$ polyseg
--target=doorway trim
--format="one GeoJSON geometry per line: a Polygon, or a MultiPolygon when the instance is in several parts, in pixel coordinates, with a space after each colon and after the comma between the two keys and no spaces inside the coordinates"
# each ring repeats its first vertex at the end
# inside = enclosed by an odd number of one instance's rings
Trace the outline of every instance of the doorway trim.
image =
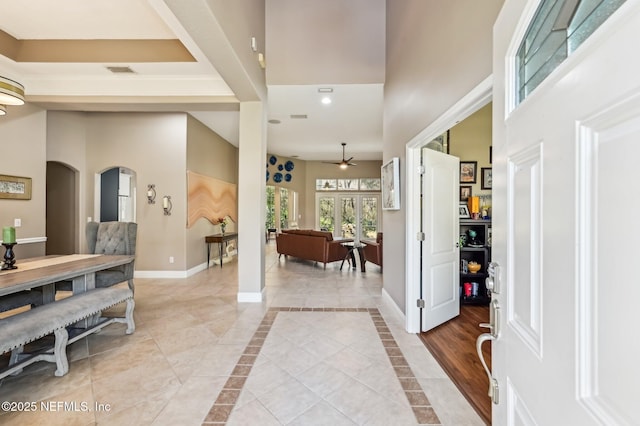
{"type": "Polygon", "coordinates": [[[493,79],[490,75],[406,144],[407,183],[406,198],[407,202],[406,213],[406,258],[405,269],[406,273],[405,290],[406,297],[405,328],[408,333],[420,333],[420,310],[415,302],[420,298],[421,261],[420,254],[420,243],[416,237],[421,230],[421,222],[420,213],[421,209],[420,196],[421,186],[420,181],[421,149],[429,142],[488,103],[492,100],[493,79]]]}

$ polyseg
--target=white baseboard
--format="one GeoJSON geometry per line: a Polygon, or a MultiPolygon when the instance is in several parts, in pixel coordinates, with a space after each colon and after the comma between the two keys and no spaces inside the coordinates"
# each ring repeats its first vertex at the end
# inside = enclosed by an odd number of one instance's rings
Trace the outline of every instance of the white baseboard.
{"type": "Polygon", "coordinates": [[[237,297],[237,301],[240,303],[262,303],[264,299],[264,294],[265,288],[260,292],[238,292],[237,297]]]}
{"type": "Polygon", "coordinates": [[[188,271],[134,271],[134,278],[187,278],[188,271]]]}
{"type": "MultiPolygon", "coordinates": [[[[185,271],[144,271],[136,270],[134,273],[134,278],[187,278],[192,276],[207,269],[207,264],[208,263],[204,262],[200,264],[193,267],[185,271]]],[[[219,264],[215,265],[212,261],[210,267],[219,267],[219,264]]]]}
{"type": "Polygon", "coordinates": [[[406,323],[406,317],[405,315],[393,299],[383,287],[382,290],[381,295],[383,300],[392,310],[394,314],[398,316],[398,318],[403,324],[406,323]]]}

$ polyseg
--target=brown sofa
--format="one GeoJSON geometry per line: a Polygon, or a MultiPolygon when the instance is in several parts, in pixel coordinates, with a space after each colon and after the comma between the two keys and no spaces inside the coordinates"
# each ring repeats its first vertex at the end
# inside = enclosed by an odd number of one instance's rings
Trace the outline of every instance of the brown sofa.
{"type": "Polygon", "coordinates": [[[324,231],[287,229],[276,235],[276,245],[279,256],[287,255],[302,259],[323,262],[325,270],[327,262],[342,261],[346,256],[348,252],[347,248],[341,245],[341,243],[354,240],[348,239],[333,240],[332,232],[324,231]]]}
{"type": "Polygon", "coordinates": [[[371,262],[379,266],[382,272],[383,262],[383,237],[382,232],[378,232],[375,240],[371,239],[364,239],[360,241],[365,244],[366,244],[363,250],[364,252],[364,256],[366,261],[371,262]]]}

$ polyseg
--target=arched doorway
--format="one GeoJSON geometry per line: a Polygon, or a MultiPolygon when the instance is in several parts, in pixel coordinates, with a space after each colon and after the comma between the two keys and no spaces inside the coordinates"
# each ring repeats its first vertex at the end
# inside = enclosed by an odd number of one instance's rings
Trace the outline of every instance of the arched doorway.
{"type": "Polygon", "coordinates": [[[48,255],[56,254],[61,255],[79,253],[77,229],[78,225],[77,190],[77,171],[63,163],[48,160],[46,167],[46,234],[47,238],[45,252],[48,255]]]}

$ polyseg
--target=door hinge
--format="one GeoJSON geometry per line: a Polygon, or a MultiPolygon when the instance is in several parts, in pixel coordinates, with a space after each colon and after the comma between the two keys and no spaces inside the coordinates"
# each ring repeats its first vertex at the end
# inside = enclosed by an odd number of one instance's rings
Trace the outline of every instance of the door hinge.
{"type": "Polygon", "coordinates": [[[419,175],[423,175],[425,172],[425,167],[421,165],[417,167],[417,171],[419,175]]]}
{"type": "Polygon", "coordinates": [[[421,232],[417,232],[416,239],[419,241],[424,241],[425,239],[425,233],[420,231],[421,232]]]}
{"type": "Polygon", "coordinates": [[[417,307],[421,309],[424,309],[425,307],[425,300],[423,299],[417,299],[417,307]]]}

